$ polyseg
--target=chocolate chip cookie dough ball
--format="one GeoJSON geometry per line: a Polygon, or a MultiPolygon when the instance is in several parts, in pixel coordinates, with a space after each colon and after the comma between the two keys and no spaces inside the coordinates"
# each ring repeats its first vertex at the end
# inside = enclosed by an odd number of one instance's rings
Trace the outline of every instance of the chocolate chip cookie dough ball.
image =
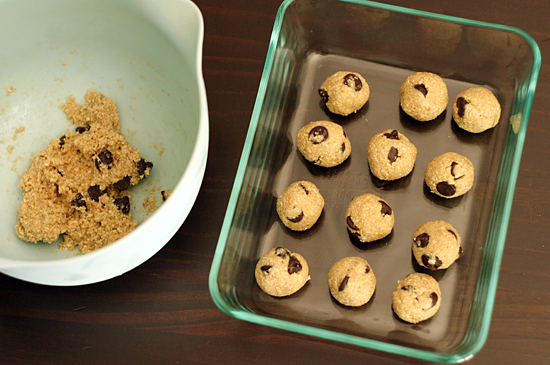
{"type": "Polygon", "coordinates": [[[462,92],[458,95],[453,104],[453,118],[459,127],[472,133],[481,133],[496,126],[499,121],[501,113],[501,107],[495,95],[488,89],[481,87],[473,87],[462,92]]]}
{"type": "Polygon", "coordinates": [[[297,147],[305,159],[316,165],[327,167],[333,167],[338,165],[345,161],[351,153],[351,144],[342,127],[338,124],[328,121],[315,121],[301,128],[297,137],[297,147]]]}
{"type": "Polygon", "coordinates": [[[383,238],[390,234],[393,229],[394,223],[394,214],[391,208],[384,199],[372,194],[368,193],[353,198],[348,207],[346,213],[346,221],[347,227],[350,233],[358,238],[362,242],[372,242],[383,238]]]}
{"type": "Polygon", "coordinates": [[[295,231],[303,231],[309,229],[316,223],[322,212],[324,205],[324,200],[315,184],[307,181],[299,181],[291,184],[285,190],[278,198],[276,207],[278,215],[285,226],[295,231]]]}
{"type": "Polygon", "coordinates": [[[396,130],[388,129],[372,137],[367,146],[368,161],[371,172],[379,179],[389,181],[396,180],[408,175],[412,171],[415,164],[417,154],[417,150],[414,144],[410,142],[408,138],[396,130]]]}
{"type": "Polygon", "coordinates": [[[401,86],[400,91],[400,105],[404,112],[416,120],[421,121],[429,121],[434,119],[442,113],[446,109],[448,102],[448,92],[446,84],[441,77],[435,74],[427,72],[417,72],[407,77],[401,86]]]}
{"type": "Polygon", "coordinates": [[[291,252],[287,249],[283,247],[277,247],[272,249],[261,258],[258,262],[255,269],[255,277],[258,284],[263,291],[272,296],[281,297],[288,296],[296,292],[303,287],[310,278],[308,265],[306,261],[300,254],[291,252]]]}
{"type": "Polygon", "coordinates": [[[418,264],[431,270],[446,269],[458,259],[462,250],[461,245],[461,237],[452,225],[442,220],[435,220],[420,225],[414,233],[412,241],[412,248],[413,254],[418,264]]]}
{"type": "Polygon", "coordinates": [[[333,113],[346,116],[357,111],[363,107],[368,100],[370,95],[370,91],[369,86],[363,77],[358,72],[339,71],[329,77],[323,82],[318,91],[321,97],[329,110],[333,113]]]}
{"type": "Polygon", "coordinates": [[[441,293],[438,282],[434,278],[429,275],[421,273],[411,273],[403,279],[399,281],[392,295],[392,306],[394,311],[398,317],[407,322],[414,324],[428,319],[435,315],[439,309],[441,304],[441,293]]]}
{"type": "Polygon", "coordinates": [[[358,257],[347,257],[335,263],[331,268],[328,275],[328,282],[331,295],[340,303],[347,306],[357,307],[366,304],[371,298],[375,290],[376,284],[376,278],[371,267],[365,259],[358,257]]]}
{"type": "Polygon", "coordinates": [[[474,167],[472,163],[468,158],[453,152],[447,152],[435,158],[429,162],[425,170],[425,182],[432,192],[444,198],[454,198],[462,195],[469,191],[473,185],[474,177],[474,167]]]}

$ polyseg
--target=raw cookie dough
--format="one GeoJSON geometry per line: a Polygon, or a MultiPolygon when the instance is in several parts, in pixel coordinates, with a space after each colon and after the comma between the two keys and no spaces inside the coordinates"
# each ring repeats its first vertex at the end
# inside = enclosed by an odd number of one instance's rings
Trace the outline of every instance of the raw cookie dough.
{"type": "Polygon", "coordinates": [[[357,111],[362,108],[369,99],[370,91],[369,86],[363,77],[358,72],[339,71],[330,76],[323,82],[318,91],[321,97],[329,110],[333,113],[346,116],[357,111]]]}
{"type": "Polygon", "coordinates": [[[350,233],[358,238],[362,242],[370,242],[378,240],[385,237],[390,234],[393,229],[394,223],[394,215],[392,210],[385,200],[373,194],[367,193],[353,198],[348,207],[346,213],[346,221],[347,227],[350,233]]]}
{"type": "Polygon", "coordinates": [[[390,181],[399,179],[409,174],[412,170],[416,161],[417,151],[416,147],[402,134],[396,130],[388,129],[372,137],[367,146],[367,150],[369,166],[371,171],[378,179],[390,181]]]}
{"type": "Polygon", "coordinates": [[[284,225],[290,229],[297,231],[303,231],[309,229],[316,223],[322,212],[324,205],[324,200],[317,187],[312,183],[308,181],[299,181],[291,184],[285,190],[278,198],[276,208],[279,216],[284,225]]]}
{"type": "Polygon", "coordinates": [[[258,262],[255,269],[255,277],[258,284],[263,291],[272,296],[279,297],[289,296],[301,289],[310,278],[308,265],[304,258],[299,254],[290,252],[289,250],[283,247],[277,247],[272,249],[261,258],[258,262]]]}
{"type": "Polygon", "coordinates": [[[448,92],[446,84],[441,77],[435,74],[427,72],[417,72],[407,77],[401,86],[400,91],[400,104],[404,112],[413,118],[419,121],[429,121],[434,119],[442,113],[446,109],[448,102],[448,92]]]}
{"type": "Polygon", "coordinates": [[[492,128],[498,124],[501,113],[501,106],[494,94],[488,89],[481,87],[473,87],[461,92],[456,98],[453,104],[453,118],[459,127],[467,131],[474,133],[480,133],[492,128]]]}
{"type": "Polygon", "coordinates": [[[358,257],[346,257],[336,262],[331,268],[328,275],[328,282],[331,295],[339,302],[343,305],[357,307],[366,304],[371,298],[375,290],[376,284],[376,278],[371,267],[365,259],[358,257]]]}
{"type": "Polygon", "coordinates": [[[412,248],[413,254],[418,264],[431,270],[446,269],[458,259],[462,251],[461,244],[461,237],[452,225],[442,220],[435,220],[420,225],[414,233],[412,241],[412,248]]]}
{"type": "Polygon", "coordinates": [[[117,109],[113,101],[94,91],[89,91],[85,98],[89,104],[77,105],[72,97],[62,108],[71,122],[77,126],[75,132],[69,131],[59,139],[53,139],[46,148],[32,158],[29,168],[22,176],[19,186],[23,191],[23,200],[18,209],[18,220],[15,230],[20,239],[31,242],[43,241],[49,243],[55,242],[62,234],[63,240],[59,245],[59,249],[74,250],[77,245],[82,253],[87,253],[113,242],[135,229],[136,221],[131,219],[130,206],[130,197],[127,193],[128,188],[148,175],[153,165],[142,158],[139,151],[129,146],[119,131],[120,127],[117,109]]]}
{"type": "Polygon", "coordinates": [[[297,146],[305,159],[317,165],[325,167],[333,167],[338,165],[345,161],[351,153],[351,144],[342,127],[338,124],[328,121],[314,121],[301,128],[297,136],[297,146]]]}
{"type": "Polygon", "coordinates": [[[460,196],[468,192],[473,185],[474,177],[474,167],[471,161],[465,157],[453,152],[447,152],[435,158],[429,162],[425,170],[425,182],[432,192],[444,198],[452,198],[460,196]]]}
{"type": "Polygon", "coordinates": [[[403,279],[399,281],[392,295],[392,306],[394,311],[398,317],[407,322],[414,324],[428,319],[435,315],[439,309],[441,304],[441,293],[438,282],[432,276],[422,273],[411,273],[403,279]]]}

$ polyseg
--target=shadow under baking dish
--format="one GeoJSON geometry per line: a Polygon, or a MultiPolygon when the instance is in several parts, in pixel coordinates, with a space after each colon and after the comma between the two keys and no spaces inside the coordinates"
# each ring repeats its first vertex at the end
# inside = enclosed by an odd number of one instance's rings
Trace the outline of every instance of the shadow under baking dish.
{"type": "Polygon", "coordinates": [[[518,29],[450,17],[364,1],[353,2],[296,0],[283,3],[277,17],[265,68],[241,161],[211,271],[210,288],[213,299],[224,312],[244,320],[390,352],[434,361],[457,362],[473,356],[483,345],[487,336],[520,157],[540,62],[540,53],[532,38],[518,29]],[[311,280],[300,291],[286,298],[274,298],[262,292],[255,282],[254,271],[258,258],[277,245],[303,255],[310,267],[311,280]],[[311,165],[297,151],[295,141],[298,129],[314,120],[330,120],[342,125],[351,141],[352,155],[342,165],[329,169],[311,165]],[[463,252],[459,260],[448,269],[430,273],[416,264],[411,251],[413,233],[420,224],[437,219],[449,221],[461,235],[463,252]],[[371,137],[387,129],[397,129],[419,148],[415,168],[409,176],[393,182],[380,181],[370,173],[365,148],[371,137]],[[399,279],[414,271],[428,273],[438,280],[442,293],[442,307],[433,318],[415,325],[403,322],[391,310],[391,295],[399,279]],[[446,111],[431,122],[416,122],[406,115],[399,107],[399,89],[405,78],[415,71],[429,71],[443,76],[449,91],[449,104],[446,111]],[[368,304],[359,308],[348,308],[331,299],[327,281],[328,271],[335,262],[347,256],[361,256],[369,262],[377,278],[376,292],[368,304]],[[392,233],[381,241],[365,244],[348,235],[344,212],[352,198],[365,193],[373,193],[385,199],[395,212],[395,225],[392,233]],[[292,232],[281,224],[275,209],[276,199],[289,184],[298,180],[308,180],[316,184],[325,200],[324,212],[314,227],[304,232],[292,232]],[[438,198],[424,184],[424,169],[431,159],[450,150],[468,157],[475,166],[475,185],[466,195],[453,199],[438,198]],[[502,106],[501,122],[495,128],[480,134],[471,134],[457,127],[452,118],[452,104],[458,93],[472,86],[485,86],[494,92],[502,106]],[[360,72],[368,82],[372,93],[368,103],[355,114],[345,117],[329,113],[316,91],[327,76],[341,70],[360,72]]]}

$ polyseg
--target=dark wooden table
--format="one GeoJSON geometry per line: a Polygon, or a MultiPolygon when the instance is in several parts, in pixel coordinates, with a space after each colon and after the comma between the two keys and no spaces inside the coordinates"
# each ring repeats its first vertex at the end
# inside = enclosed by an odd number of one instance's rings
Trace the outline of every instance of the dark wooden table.
{"type": "MultiPolygon", "coordinates": [[[[204,74],[209,102],[211,136],[208,165],[200,194],[191,214],[173,239],[155,256],[139,267],[121,276],[105,282],[79,287],[50,287],[31,284],[0,275],[0,363],[63,363],[110,364],[119,363],[208,364],[388,364],[423,363],[421,361],[300,335],[244,322],[225,315],[213,304],[208,289],[208,275],[256,96],[273,24],[281,0],[196,0],[205,19],[204,74]]],[[[526,31],[538,42],[542,55],[542,66],[528,129],[502,265],[489,337],[484,347],[469,363],[474,364],[550,364],[550,243],[546,241],[550,234],[550,83],[550,6],[546,0],[473,0],[451,1],[427,0],[387,0],[388,3],[449,15],[514,26],[526,31]]]]}

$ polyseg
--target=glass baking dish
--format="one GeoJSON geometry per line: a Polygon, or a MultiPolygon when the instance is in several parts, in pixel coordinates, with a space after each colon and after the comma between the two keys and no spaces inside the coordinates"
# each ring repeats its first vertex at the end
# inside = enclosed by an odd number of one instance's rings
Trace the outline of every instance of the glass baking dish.
{"type": "Polygon", "coordinates": [[[467,360],[482,347],[487,337],[520,159],[540,64],[540,52],[532,37],[519,29],[366,1],[308,0],[286,0],[278,11],[253,114],[208,281],[215,305],[228,314],[243,320],[374,349],[435,361],[452,363],[467,360]],[[462,236],[463,254],[449,269],[429,273],[439,281],[442,293],[442,307],[433,318],[415,325],[403,322],[391,310],[391,294],[398,280],[412,272],[425,272],[415,261],[411,252],[412,234],[420,224],[435,219],[447,220],[462,236]],[[258,259],[270,249],[281,245],[304,256],[309,264],[311,279],[300,291],[286,298],[275,298],[263,293],[254,280],[254,270],[258,259]],[[415,168],[407,177],[391,182],[378,181],[369,171],[365,146],[373,135],[387,129],[398,129],[419,148],[415,168]],[[329,120],[343,125],[352,145],[352,154],[342,165],[328,169],[310,164],[296,151],[296,134],[302,126],[315,120],[329,120]],[[443,76],[449,91],[449,105],[442,115],[430,122],[416,122],[406,115],[399,106],[399,87],[406,77],[416,71],[429,71],[443,76]],[[377,277],[376,291],[370,302],[359,308],[344,307],[331,298],[326,276],[333,263],[346,256],[361,256],[369,262],[377,277]],[[362,244],[347,233],[345,211],[352,198],[368,192],[384,198],[395,212],[395,228],[389,236],[377,242],[362,244]],[[308,180],[317,185],[325,199],[325,208],[318,222],[307,232],[294,232],[283,226],[275,212],[276,199],[289,184],[298,180],[308,180]],[[451,150],[467,157],[474,163],[476,173],[474,186],[466,195],[453,199],[440,198],[429,192],[423,180],[425,166],[435,156],[451,150]],[[495,128],[479,134],[471,134],[459,128],[452,119],[452,103],[458,93],[472,86],[485,86],[494,92],[502,106],[501,120],[495,128]],[[369,84],[372,93],[367,104],[357,113],[344,117],[329,113],[316,91],[326,77],[340,70],[360,72],[369,84]]]}

